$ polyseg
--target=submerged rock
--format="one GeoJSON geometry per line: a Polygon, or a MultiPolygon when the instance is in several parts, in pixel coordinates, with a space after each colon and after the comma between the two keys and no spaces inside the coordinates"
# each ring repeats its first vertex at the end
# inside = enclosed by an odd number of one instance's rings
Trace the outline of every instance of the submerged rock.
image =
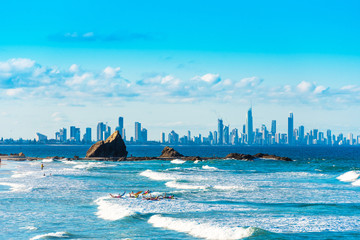
{"type": "Polygon", "coordinates": [[[253,160],[254,158],[254,156],[247,154],[232,153],[228,154],[225,158],[227,158],[239,160],[253,160]]]}
{"type": "Polygon", "coordinates": [[[256,158],[272,159],[275,160],[290,161],[294,161],[290,158],[286,157],[282,157],[274,155],[265,154],[261,153],[258,153],[253,156],[256,158]]]}
{"type": "Polygon", "coordinates": [[[162,151],[162,152],[160,156],[160,157],[167,158],[179,157],[183,157],[183,155],[178,152],[174,149],[170,147],[166,146],[162,151]]]}
{"type": "Polygon", "coordinates": [[[108,158],[113,157],[126,158],[128,153],[126,150],[126,146],[119,132],[120,131],[115,131],[111,136],[106,139],[106,141],[99,141],[92,145],[87,152],[86,156],[87,158],[92,157],[103,157],[108,158]]]}

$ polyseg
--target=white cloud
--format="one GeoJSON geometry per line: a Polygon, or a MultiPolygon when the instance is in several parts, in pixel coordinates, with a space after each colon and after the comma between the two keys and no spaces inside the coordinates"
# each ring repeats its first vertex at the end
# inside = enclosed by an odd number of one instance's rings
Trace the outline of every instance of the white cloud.
{"type": "Polygon", "coordinates": [[[103,70],[103,72],[105,76],[105,77],[109,78],[113,78],[118,75],[118,74],[120,71],[120,67],[114,68],[113,68],[109,66],[107,67],[103,70]]]}
{"type": "Polygon", "coordinates": [[[220,75],[218,74],[206,73],[208,74],[206,74],[202,76],[196,76],[192,79],[195,80],[201,81],[211,84],[215,84],[221,81],[220,75]]]}
{"type": "Polygon", "coordinates": [[[12,89],[8,89],[4,92],[6,92],[6,95],[13,97],[15,97],[23,94],[24,92],[25,91],[21,88],[14,88],[12,89]]]}
{"type": "Polygon", "coordinates": [[[245,88],[245,87],[249,87],[253,88],[258,86],[259,85],[263,82],[263,79],[256,77],[251,77],[249,78],[244,78],[240,80],[240,81],[235,84],[236,87],[245,88]]]}
{"type": "Polygon", "coordinates": [[[5,62],[0,62],[0,71],[3,72],[7,72],[22,71],[30,69],[34,67],[35,63],[33,60],[24,58],[14,58],[9,60],[5,62]]]}
{"type": "Polygon", "coordinates": [[[312,92],[315,88],[314,84],[310,83],[311,82],[302,81],[301,83],[297,85],[298,92],[299,91],[304,93],[308,92],[312,92]]]}
{"type": "Polygon", "coordinates": [[[79,71],[79,66],[76,64],[72,64],[69,69],[69,71],[75,73],[79,71]]]}
{"type": "Polygon", "coordinates": [[[86,32],[88,33],[84,33],[83,36],[85,38],[87,38],[94,37],[94,33],[92,32],[86,32]]]}
{"type": "Polygon", "coordinates": [[[315,94],[322,94],[329,90],[329,88],[324,86],[317,86],[314,91],[315,94]]]}

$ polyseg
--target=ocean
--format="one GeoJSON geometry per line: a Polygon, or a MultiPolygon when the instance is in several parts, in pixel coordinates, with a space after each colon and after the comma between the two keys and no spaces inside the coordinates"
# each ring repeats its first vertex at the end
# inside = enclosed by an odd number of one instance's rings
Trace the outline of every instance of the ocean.
{"type": "MultiPolygon", "coordinates": [[[[345,146],[337,147],[315,146],[294,147],[284,146],[271,147],[241,146],[175,146],[176,150],[185,155],[222,157],[231,152],[254,154],[259,152],[289,157],[296,161],[290,162],[256,159],[252,161],[222,160],[212,160],[195,162],[178,160],[168,161],[157,160],[136,162],[110,162],[54,160],[50,158],[37,161],[1,161],[0,170],[0,239],[341,239],[360,239],[360,147],[345,146]],[[174,195],[174,199],[165,199],[154,201],[129,197],[129,192],[151,190],[152,196],[163,195],[174,195]],[[111,198],[109,194],[117,194],[126,192],[123,198],[111,198]]],[[[26,156],[41,157],[61,156],[68,157],[79,156],[83,158],[89,146],[29,145],[0,146],[0,153],[13,153],[24,152],[26,156]]],[[[138,156],[159,156],[164,146],[128,146],[129,155],[138,156]]]]}

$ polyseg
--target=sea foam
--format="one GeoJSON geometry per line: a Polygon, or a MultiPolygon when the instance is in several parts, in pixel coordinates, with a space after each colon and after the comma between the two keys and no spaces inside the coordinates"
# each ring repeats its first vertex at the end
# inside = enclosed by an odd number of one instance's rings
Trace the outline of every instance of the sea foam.
{"type": "Polygon", "coordinates": [[[147,177],[151,179],[160,181],[165,180],[176,180],[176,178],[171,174],[159,172],[157,172],[150,170],[146,170],[142,172],[141,171],[140,175],[143,176],[147,177]]]}
{"type": "MultiPolygon", "coordinates": [[[[135,212],[119,204],[115,203],[110,200],[113,200],[108,198],[110,197],[101,197],[94,201],[98,206],[98,210],[96,214],[98,217],[103,219],[113,221],[121,219],[125,217],[130,216],[135,214],[135,212]]],[[[115,199],[118,200],[120,199],[115,199]]]]}
{"type": "Polygon", "coordinates": [[[232,228],[224,226],[220,226],[209,223],[202,223],[195,221],[168,217],[164,217],[159,215],[154,215],[147,221],[155,227],[169,229],[174,231],[187,233],[193,236],[198,238],[211,239],[240,239],[244,238],[249,237],[254,233],[255,229],[250,227],[246,228],[240,227],[236,227],[232,228]]]}
{"type": "Polygon", "coordinates": [[[191,185],[184,183],[180,183],[176,181],[170,181],[172,182],[167,182],[165,185],[168,187],[180,189],[199,189],[204,190],[208,188],[208,186],[200,185],[191,185]]]}
{"type": "Polygon", "coordinates": [[[176,164],[182,164],[186,162],[186,161],[179,159],[175,159],[171,161],[171,163],[176,164]]]}
{"type": "Polygon", "coordinates": [[[32,190],[32,188],[30,187],[28,187],[22,184],[12,183],[4,182],[0,182],[0,185],[5,185],[10,187],[12,192],[28,192],[32,190]]]}
{"type": "Polygon", "coordinates": [[[208,165],[204,165],[203,167],[202,165],[202,169],[207,170],[218,170],[218,168],[209,166],[208,165]]]}
{"type": "Polygon", "coordinates": [[[337,177],[338,180],[345,182],[352,182],[356,180],[360,175],[358,171],[349,171],[337,177]]]}
{"type": "Polygon", "coordinates": [[[55,238],[68,238],[69,236],[67,232],[57,232],[53,233],[49,233],[35,236],[35,237],[29,239],[32,240],[42,239],[55,238]]]}

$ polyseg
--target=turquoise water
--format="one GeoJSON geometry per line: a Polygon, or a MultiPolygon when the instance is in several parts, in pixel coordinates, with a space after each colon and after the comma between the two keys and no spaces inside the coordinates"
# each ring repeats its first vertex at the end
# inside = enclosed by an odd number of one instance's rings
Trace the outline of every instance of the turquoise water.
{"type": "MultiPolygon", "coordinates": [[[[57,161],[46,159],[42,161],[24,162],[3,161],[0,170],[0,239],[45,239],[49,238],[82,239],[331,239],[360,239],[360,169],[358,148],[279,148],[177,147],[179,151],[189,155],[222,155],[226,152],[254,153],[259,152],[273,153],[294,158],[295,162],[287,162],[258,159],[252,162],[229,160],[212,160],[200,162],[167,161],[121,162],[71,161],[57,161]],[[123,199],[110,198],[109,193],[135,192],[151,189],[153,195],[166,193],[174,195],[176,199],[153,201],[129,198],[127,193],[123,199]],[[39,169],[42,162],[45,170],[39,169]]],[[[83,146],[74,147],[67,153],[68,146],[64,147],[49,146],[33,150],[33,146],[26,146],[25,150],[39,151],[40,155],[50,156],[59,155],[70,156],[83,153],[83,146]]],[[[131,146],[128,151],[134,155],[156,155],[162,146],[131,146]]],[[[17,151],[16,147],[0,146],[0,152],[17,151]]]]}

